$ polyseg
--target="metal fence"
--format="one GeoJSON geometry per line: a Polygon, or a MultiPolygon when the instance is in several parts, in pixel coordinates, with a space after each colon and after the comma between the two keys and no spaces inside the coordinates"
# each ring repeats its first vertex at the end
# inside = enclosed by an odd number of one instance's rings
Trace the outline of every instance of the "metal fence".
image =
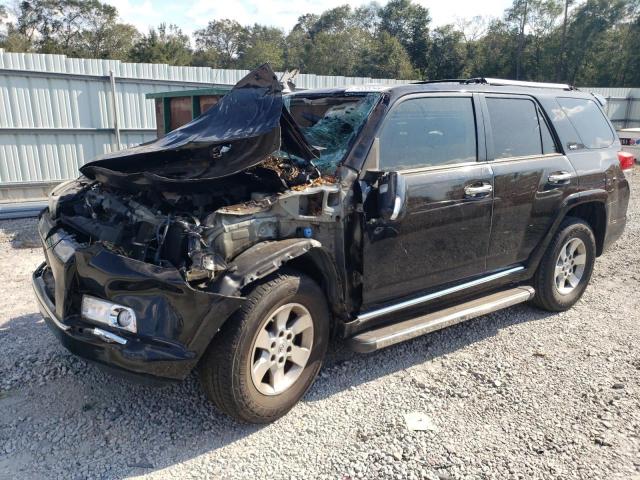
{"type": "MultiPolygon", "coordinates": [[[[99,155],[117,149],[151,140],[156,136],[154,101],[145,98],[145,94],[234,84],[247,74],[248,70],[225,70],[200,67],[178,67],[161,64],[136,64],[107,60],[69,58],[63,55],[9,53],[0,49],[0,202],[42,197],[50,186],[64,179],[76,176],[79,167],[99,155]]],[[[608,89],[584,88],[602,94],[610,99],[608,113],[618,127],[640,126],[640,89],[608,89]]],[[[295,79],[298,88],[315,88],[374,83],[401,84],[403,80],[302,74],[295,79]]]]}
{"type": "Polygon", "coordinates": [[[614,125],[618,129],[640,127],[640,88],[595,88],[585,87],[584,90],[590,91],[603,95],[607,100],[606,112],[614,125]]]}
{"type": "MultiPolygon", "coordinates": [[[[249,70],[226,70],[197,67],[177,67],[164,64],[136,64],[107,60],[69,58],[63,55],[55,55],[6,52],[0,49],[0,201],[40,196],[51,184],[76,175],[79,167],[99,155],[117,149],[151,140],[156,136],[154,102],[144,97],[150,93],[234,84],[247,74],[249,70]]],[[[398,80],[361,77],[323,76],[304,74],[295,78],[299,88],[314,88],[353,84],[380,83],[388,84],[403,83],[398,80]]]]}

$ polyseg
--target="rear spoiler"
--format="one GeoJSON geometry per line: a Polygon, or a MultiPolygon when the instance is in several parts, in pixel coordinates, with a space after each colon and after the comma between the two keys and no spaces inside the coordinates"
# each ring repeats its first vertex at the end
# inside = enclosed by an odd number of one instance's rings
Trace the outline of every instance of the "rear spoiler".
{"type": "Polygon", "coordinates": [[[591,94],[598,102],[602,107],[604,109],[606,109],[607,103],[607,99],[602,95],[598,93],[590,92],[591,94]]]}

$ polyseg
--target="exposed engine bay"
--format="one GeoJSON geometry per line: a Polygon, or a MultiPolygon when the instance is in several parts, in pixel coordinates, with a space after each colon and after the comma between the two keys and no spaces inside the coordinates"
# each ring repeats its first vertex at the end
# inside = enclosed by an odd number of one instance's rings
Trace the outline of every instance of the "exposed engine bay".
{"type": "Polygon", "coordinates": [[[216,105],[192,122],[153,142],[110,154],[81,168],[83,177],[55,190],[50,198],[50,214],[85,245],[98,244],[119,255],[158,266],[176,268],[192,286],[206,289],[237,255],[259,242],[297,237],[315,238],[331,252],[342,232],[343,204],[349,188],[340,182],[339,164],[379,97],[371,94],[313,96],[293,95],[284,103],[279,85],[269,66],[263,66],[245,78],[216,105]]]}
{"type": "MultiPolygon", "coordinates": [[[[341,217],[342,189],[332,178],[315,180],[300,190],[265,191],[263,182],[259,187],[246,175],[240,174],[240,178],[230,177],[220,184],[214,193],[180,194],[153,190],[133,193],[117,190],[88,179],[80,179],[71,192],[65,192],[54,212],[63,225],[71,228],[79,242],[87,244],[99,244],[113,252],[136,260],[161,266],[172,266],[178,269],[187,281],[199,284],[213,280],[218,273],[227,269],[227,262],[247,248],[259,242],[273,239],[308,236],[333,237],[334,222],[341,217]]],[[[331,243],[333,238],[325,238],[331,243]]]]}

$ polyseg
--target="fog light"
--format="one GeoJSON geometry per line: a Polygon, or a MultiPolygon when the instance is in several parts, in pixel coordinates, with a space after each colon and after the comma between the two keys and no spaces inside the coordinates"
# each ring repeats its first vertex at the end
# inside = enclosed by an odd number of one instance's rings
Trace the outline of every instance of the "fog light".
{"type": "Polygon", "coordinates": [[[117,322],[121,327],[125,328],[130,326],[132,322],[133,318],[133,314],[128,310],[122,310],[118,313],[117,318],[117,322]]]}
{"type": "Polygon", "coordinates": [[[137,330],[135,314],[131,308],[96,298],[85,294],[82,299],[81,311],[82,315],[85,319],[104,324],[117,328],[126,330],[135,333],[137,330]]]}

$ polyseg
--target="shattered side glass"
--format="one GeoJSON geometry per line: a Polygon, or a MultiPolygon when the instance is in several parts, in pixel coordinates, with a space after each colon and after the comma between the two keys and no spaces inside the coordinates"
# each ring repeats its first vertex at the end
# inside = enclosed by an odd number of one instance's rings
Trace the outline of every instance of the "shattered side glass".
{"type": "Polygon", "coordinates": [[[380,97],[378,92],[358,95],[341,95],[321,97],[305,97],[298,95],[284,97],[285,106],[292,114],[299,125],[308,142],[319,150],[319,158],[313,162],[323,175],[330,175],[334,173],[338,165],[342,160],[380,97]]]}

